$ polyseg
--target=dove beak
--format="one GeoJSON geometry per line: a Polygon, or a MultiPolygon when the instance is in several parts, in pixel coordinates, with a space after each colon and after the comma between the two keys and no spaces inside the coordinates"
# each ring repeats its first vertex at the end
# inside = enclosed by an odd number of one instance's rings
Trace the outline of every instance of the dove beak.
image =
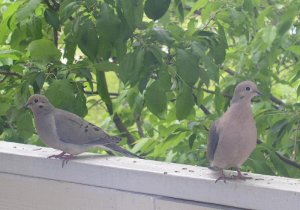
{"type": "Polygon", "coordinates": [[[29,109],[30,103],[28,101],[27,103],[23,105],[24,110],[25,109],[29,109]]]}
{"type": "Polygon", "coordinates": [[[255,93],[256,93],[257,96],[261,96],[264,95],[260,92],[256,90],[252,91],[255,93]]]}
{"type": "Polygon", "coordinates": [[[263,94],[257,90],[255,91],[254,91],[258,96],[262,96],[263,94]]]}

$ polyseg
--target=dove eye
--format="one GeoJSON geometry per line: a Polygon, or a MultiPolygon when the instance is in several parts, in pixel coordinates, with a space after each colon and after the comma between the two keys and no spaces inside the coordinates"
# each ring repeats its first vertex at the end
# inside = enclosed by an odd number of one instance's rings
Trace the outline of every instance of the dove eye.
{"type": "Polygon", "coordinates": [[[34,102],[37,103],[38,101],[38,99],[34,99],[34,102]]]}
{"type": "Polygon", "coordinates": [[[246,87],[246,90],[249,91],[250,91],[250,87],[246,87]]]}

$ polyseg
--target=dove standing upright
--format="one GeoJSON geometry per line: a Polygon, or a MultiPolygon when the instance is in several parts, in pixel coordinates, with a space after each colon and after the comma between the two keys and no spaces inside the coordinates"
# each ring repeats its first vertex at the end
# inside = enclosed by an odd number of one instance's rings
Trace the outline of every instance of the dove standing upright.
{"type": "Polygon", "coordinates": [[[63,159],[63,165],[69,161],[73,156],[84,152],[91,148],[98,147],[108,150],[115,151],[126,156],[133,157],[138,157],[137,155],[133,154],[117,145],[121,138],[110,136],[107,134],[100,128],[84,120],[78,116],[72,113],[56,108],[50,103],[46,97],[38,94],[35,94],[30,97],[24,107],[31,109],[33,114],[37,132],[42,141],[48,146],[63,151],[59,154],[50,156],[47,158],[56,158],[63,159]]]}
{"type": "Polygon", "coordinates": [[[242,175],[240,169],[241,165],[245,162],[255,148],[257,140],[257,131],[256,126],[251,109],[251,100],[254,96],[261,95],[254,83],[250,81],[243,81],[236,86],[230,106],[223,116],[214,122],[211,126],[209,134],[207,149],[207,156],[210,162],[212,168],[220,169],[221,175],[216,181],[223,180],[225,183],[227,178],[224,174],[223,169],[232,167],[236,168],[238,173],[236,178],[244,180],[252,178],[242,175]]]}

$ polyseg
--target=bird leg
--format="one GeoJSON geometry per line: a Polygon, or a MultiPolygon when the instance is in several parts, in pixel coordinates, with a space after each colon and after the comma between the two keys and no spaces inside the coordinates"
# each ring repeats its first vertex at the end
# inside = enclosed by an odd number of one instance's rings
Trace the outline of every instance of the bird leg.
{"type": "Polygon", "coordinates": [[[49,159],[53,158],[60,159],[64,157],[66,153],[67,152],[63,152],[57,155],[53,155],[46,157],[49,159]]]}
{"type": "Polygon", "coordinates": [[[252,179],[252,177],[244,176],[241,172],[240,168],[237,168],[237,174],[238,172],[237,176],[233,177],[236,179],[246,180],[247,179],[252,179]]]}
{"type": "Polygon", "coordinates": [[[220,173],[221,175],[218,179],[217,178],[215,182],[216,184],[219,180],[223,180],[225,184],[226,182],[227,179],[229,179],[225,176],[224,171],[223,169],[220,169],[220,173]]]}
{"type": "Polygon", "coordinates": [[[63,159],[62,164],[62,169],[66,163],[67,164],[69,160],[71,160],[74,156],[71,154],[67,155],[65,155],[60,159],[63,159]]]}
{"type": "Polygon", "coordinates": [[[62,159],[62,167],[63,169],[64,165],[66,165],[70,159],[72,159],[74,156],[70,154],[66,154],[66,152],[63,152],[57,155],[52,155],[46,158],[51,158],[62,159]]]}

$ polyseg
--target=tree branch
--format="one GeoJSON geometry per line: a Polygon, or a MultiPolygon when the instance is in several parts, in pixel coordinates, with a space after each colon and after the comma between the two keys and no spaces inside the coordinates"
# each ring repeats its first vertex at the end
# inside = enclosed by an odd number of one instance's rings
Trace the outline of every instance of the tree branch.
{"type": "MultiPolygon", "coordinates": [[[[287,158],[279,153],[280,152],[275,152],[275,153],[281,160],[287,164],[299,169],[300,169],[300,164],[287,158]]],[[[259,139],[257,139],[257,144],[259,144],[263,143],[263,141],[259,139]]]]}
{"type": "Polygon", "coordinates": [[[1,71],[0,69],[0,74],[7,76],[15,76],[19,78],[22,78],[22,75],[18,73],[9,71],[1,71]]]}
{"type": "Polygon", "coordinates": [[[198,101],[197,96],[193,93],[194,100],[196,105],[206,114],[204,115],[209,115],[212,113],[202,104],[198,104],[197,101],[198,101]]]}
{"type": "Polygon", "coordinates": [[[275,153],[281,160],[287,164],[299,169],[300,169],[300,164],[287,158],[279,153],[280,152],[275,152],[275,153]]]}
{"type": "Polygon", "coordinates": [[[9,76],[5,75],[0,81],[0,83],[4,82],[7,78],[9,76]]]}
{"type": "MultiPolygon", "coordinates": [[[[202,89],[203,91],[211,94],[216,94],[216,92],[214,91],[203,88],[202,89]]],[[[227,98],[230,98],[231,100],[232,96],[223,92],[222,91],[221,95],[227,98]]]]}
{"type": "Polygon", "coordinates": [[[110,97],[109,96],[106,78],[105,75],[105,73],[101,71],[97,71],[96,75],[97,83],[97,87],[98,93],[101,98],[104,102],[107,108],[108,112],[113,118],[113,120],[116,126],[121,133],[125,136],[126,136],[128,145],[133,146],[134,142],[136,141],[134,137],[130,134],[128,130],[117,113],[114,113],[113,108],[112,102],[110,97]]]}
{"type": "Polygon", "coordinates": [[[142,124],[140,116],[139,116],[135,118],[135,121],[137,126],[138,132],[140,137],[143,138],[145,137],[142,127],[142,124]]]}
{"type": "MultiPolygon", "coordinates": [[[[83,90],[84,93],[90,95],[98,95],[99,94],[98,91],[89,91],[83,90]]],[[[111,96],[119,96],[119,94],[117,93],[107,93],[111,96]]]]}

